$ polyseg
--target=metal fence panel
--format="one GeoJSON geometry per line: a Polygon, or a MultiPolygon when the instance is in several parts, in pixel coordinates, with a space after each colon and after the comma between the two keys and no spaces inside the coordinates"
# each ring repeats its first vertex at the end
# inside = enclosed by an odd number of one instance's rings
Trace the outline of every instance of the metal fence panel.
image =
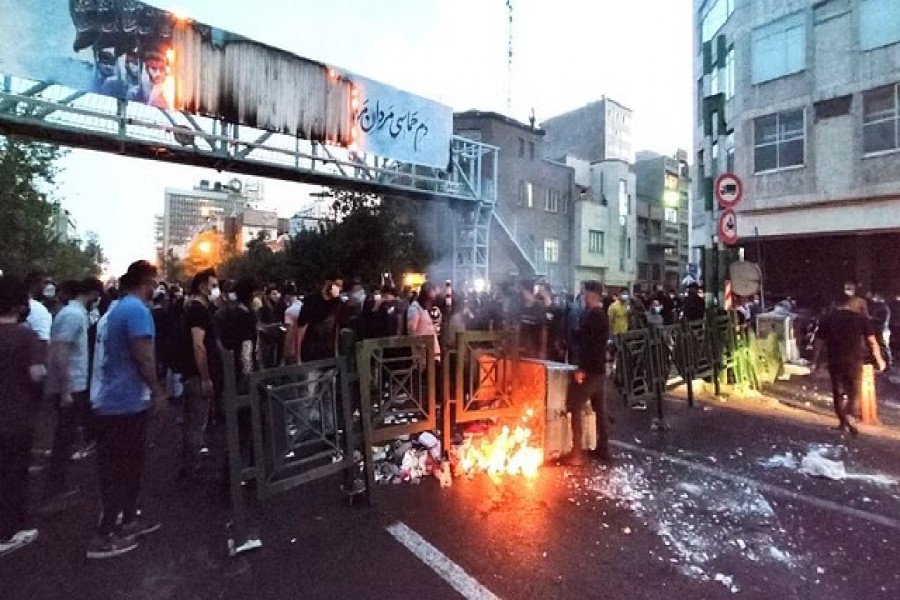
{"type": "Polygon", "coordinates": [[[370,417],[368,422],[372,443],[380,443],[404,435],[436,429],[436,392],[437,388],[434,343],[432,336],[404,336],[364,340],[356,345],[356,355],[361,403],[369,409],[370,417]]]}
{"type": "MultiPolygon", "coordinates": [[[[514,392],[514,380],[518,356],[515,332],[505,331],[474,331],[458,333],[455,351],[445,358],[445,374],[453,376],[453,385],[448,391],[455,406],[455,422],[459,423],[490,418],[496,418],[513,415],[517,407],[514,392]]],[[[448,413],[450,408],[445,406],[448,413]]]]}

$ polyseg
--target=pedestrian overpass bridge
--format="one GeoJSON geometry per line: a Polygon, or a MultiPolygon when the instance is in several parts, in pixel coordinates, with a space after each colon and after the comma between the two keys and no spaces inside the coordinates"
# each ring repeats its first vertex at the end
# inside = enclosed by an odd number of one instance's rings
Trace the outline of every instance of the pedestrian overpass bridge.
{"type": "Polygon", "coordinates": [[[180,17],[133,0],[127,0],[102,13],[104,3],[50,0],[38,11],[11,0],[0,0],[0,15],[32,10],[31,18],[57,35],[67,26],[74,34],[76,51],[36,60],[33,54],[58,52],[12,27],[6,30],[16,41],[0,49],[0,134],[22,136],[72,147],[379,195],[448,203],[453,209],[453,279],[463,285],[489,280],[490,226],[496,214],[499,151],[496,147],[453,135],[450,109],[370,80],[180,17]],[[429,116],[434,122],[429,157],[420,161],[410,148],[400,148],[395,142],[410,131],[416,146],[429,116]],[[154,97],[152,67],[164,65],[167,76],[154,97]],[[127,94],[127,73],[139,73],[127,94]],[[400,106],[411,98],[412,108],[400,106]]]}

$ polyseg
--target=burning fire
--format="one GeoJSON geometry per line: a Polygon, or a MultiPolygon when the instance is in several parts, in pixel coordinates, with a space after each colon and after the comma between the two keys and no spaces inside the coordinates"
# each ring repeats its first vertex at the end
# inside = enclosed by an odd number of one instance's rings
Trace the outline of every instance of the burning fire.
{"type": "Polygon", "coordinates": [[[544,458],[543,449],[531,426],[534,416],[534,410],[529,408],[521,418],[521,422],[511,425],[494,426],[482,434],[466,434],[464,442],[457,451],[458,465],[462,472],[471,475],[477,472],[484,472],[493,477],[504,475],[521,475],[527,478],[535,478],[544,458]]]}

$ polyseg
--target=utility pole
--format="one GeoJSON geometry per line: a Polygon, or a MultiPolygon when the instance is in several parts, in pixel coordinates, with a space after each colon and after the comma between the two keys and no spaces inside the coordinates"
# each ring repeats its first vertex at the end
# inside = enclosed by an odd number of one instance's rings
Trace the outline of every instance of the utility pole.
{"type": "Polygon", "coordinates": [[[512,111],[512,100],[513,56],[514,52],[513,37],[513,0],[506,0],[506,5],[508,13],[508,56],[507,107],[507,112],[509,115],[512,111]]]}

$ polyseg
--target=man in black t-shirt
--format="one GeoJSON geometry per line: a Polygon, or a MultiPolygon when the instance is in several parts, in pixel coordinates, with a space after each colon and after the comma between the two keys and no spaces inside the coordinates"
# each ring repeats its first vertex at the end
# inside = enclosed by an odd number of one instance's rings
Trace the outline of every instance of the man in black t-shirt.
{"type": "Polygon", "coordinates": [[[243,278],[235,284],[233,292],[233,299],[223,311],[218,326],[223,347],[232,352],[234,359],[234,371],[236,379],[238,393],[246,393],[246,385],[249,374],[255,370],[255,356],[257,332],[257,318],[251,308],[253,293],[253,283],[243,278]]]}
{"type": "Polygon", "coordinates": [[[522,304],[518,314],[519,336],[520,356],[524,358],[542,358],[543,350],[542,339],[547,320],[545,308],[536,295],[536,287],[533,281],[526,279],[519,281],[519,290],[522,304]]]}
{"type": "Polygon", "coordinates": [[[190,346],[186,353],[182,373],[185,389],[185,396],[183,404],[182,442],[182,467],[178,477],[191,477],[197,470],[197,461],[204,446],[205,431],[217,389],[221,391],[222,377],[222,363],[211,311],[212,304],[221,294],[214,269],[200,271],[194,278],[191,287],[192,298],[185,310],[184,321],[188,336],[184,342],[190,346]]]}
{"type": "Polygon", "coordinates": [[[857,435],[857,430],[850,420],[850,416],[855,414],[856,405],[861,389],[863,366],[870,354],[874,356],[879,370],[885,370],[885,364],[874,332],[868,319],[855,311],[855,298],[847,295],[843,300],[840,308],[825,317],[819,325],[814,365],[817,369],[821,361],[822,349],[827,350],[828,367],[832,385],[835,412],[839,420],[839,429],[848,431],[853,435],[857,435]]]}
{"type": "Polygon", "coordinates": [[[688,288],[688,294],[684,300],[683,304],[682,313],[684,320],[691,322],[698,321],[704,319],[706,314],[706,307],[704,299],[699,295],[699,286],[695,283],[691,283],[688,288]]]}
{"type": "Polygon", "coordinates": [[[305,302],[300,312],[298,319],[301,358],[301,362],[309,362],[334,357],[336,349],[338,317],[341,306],[340,292],[342,284],[342,280],[330,280],[325,282],[319,294],[311,295],[305,302]]]}

